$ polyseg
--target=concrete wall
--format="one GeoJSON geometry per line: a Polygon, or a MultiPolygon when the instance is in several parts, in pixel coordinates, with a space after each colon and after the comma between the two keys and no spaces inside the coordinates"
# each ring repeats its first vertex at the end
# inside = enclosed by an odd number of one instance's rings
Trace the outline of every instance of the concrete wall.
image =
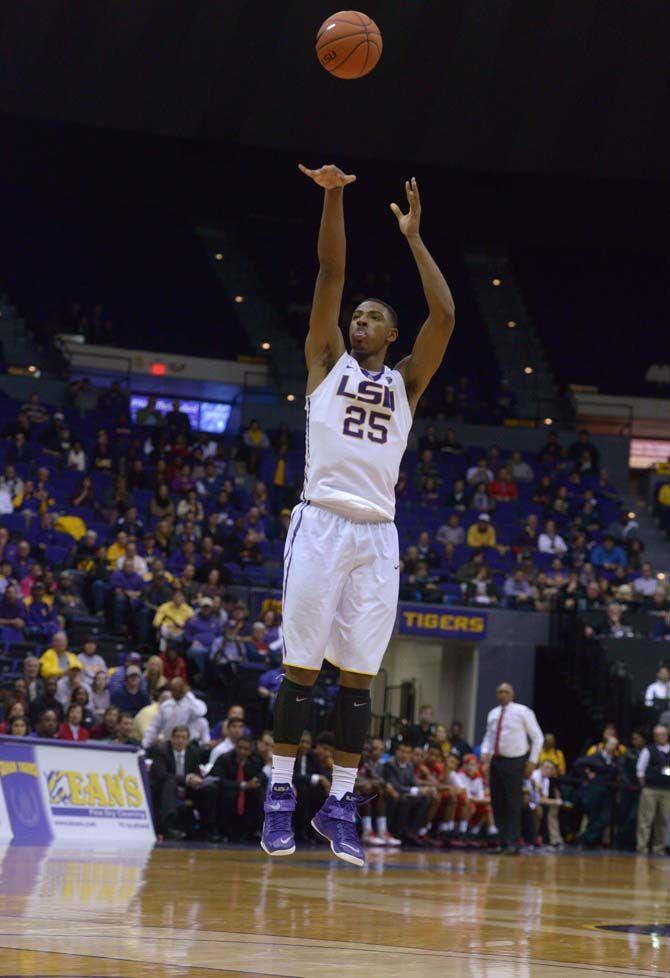
{"type": "MultiPolygon", "coordinates": [[[[496,704],[495,689],[500,682],[505,680],[514,684],[517,700],[532,707],[536,645],[548,643],[549,615],[504,611],[487,612],[488,634],[485,640],[477,644],[468,642],[397,635],[392,638],[382,664],[385,675],[377,680],[373,689],[373,706],[375,713],[383,710],[383,686],[397,686],[404,681],[413,679],[417,693],[417,711],[422,701],[431,703],[440,722],[450,723],[455,718],[463,722],[467,738],[479,743],[482,737],[487,713],[496,704]]],[[[396,699],[391,705],[391,712],[397,712],[399,703],[396,699]]]]}

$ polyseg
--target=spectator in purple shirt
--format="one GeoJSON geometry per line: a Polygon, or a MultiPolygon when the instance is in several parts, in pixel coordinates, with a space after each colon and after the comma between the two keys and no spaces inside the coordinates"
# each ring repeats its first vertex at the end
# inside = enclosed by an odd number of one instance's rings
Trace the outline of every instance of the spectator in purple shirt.
{"type": "Polygon", "coordinates": [[[30,543],[26,540],[21,540],[18,545],[17,550],[17,556],[13,566],[14,576],[20,581],[29,574],[33,566],[34,562],[31,555],[31,548],[30,543]]]}
{"type": "Polygon", "coordinates": [[[149,705],[150,701],[149,695],[142,687],[142,676],[140,666],[132,664],[125,669],[125,677],[122,685],[111,693],[111,704],[117,707],[121,712],[125,712],[134,716],[145,706],[149,705]]]}
{"type": "Polygon", "coordinates": [[[184,630],[184,639],[186,650],[186,657],[194,662],[198,671],[198,675],[194,681],[201,685],[207,678],[207,666],[211,655],[217,651],[223,634],[223,628],[218,616],[214,615],[213,600],[204,596],[200,601],[199,610],[186,623],[184,630]]]}
{"type": "Polygon", "coordinates": [[[145,583],[141,575],[135,571],[132,559],[125,559],[121,568],[112,573],[109,582],[109,591],[108,614],[112,631],[119,633],[129,626],[135,627],[137,617],[141,609],[141,598],[145,583]]]}
{"type": "Polygon", "coordinates": [[[19,597],[17,589],[14,585],[9,585],[0,599],[0,634],[4,651],[8,648],[11,643],[23,641],[23,632],[26,616],[26,609],[19,597]]]}
{"type": "Polygon", "coordinates": [[[36,581],[31,590],[31,600],[27,606],[25,622],[25,634],[27,638],[49,643],[54,635],[60,628],[54,606],[49,604],[45,600],[45,588],[43,583],[36,581]]]}
{"type": "Polygon", "coordinates": [[[4,527],[0,527],[0,563],[8,562],[11,566],[15,562],[17,554],[16,545],[10,542],[9,531],[4,527]]]}

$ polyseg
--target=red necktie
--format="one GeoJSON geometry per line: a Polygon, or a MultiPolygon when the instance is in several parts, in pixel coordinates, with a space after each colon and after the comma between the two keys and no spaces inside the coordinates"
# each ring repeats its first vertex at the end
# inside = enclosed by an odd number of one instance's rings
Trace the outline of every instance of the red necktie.
{"type": "Polygon", "coordinates": [[[499,752],[499,748],[502,725],[503,725],[503,718],[506,707],[502,707],[499,717],[496,732],[494,746],[494,756],[497,756],[499,752]]]}
{"type": "MultiPolygon", "coordinates": [[[[245,793],[243,789],[239,789],[236,806],[237,815],[241,817],[244,813],[245,807],[245,793]]],[[[244,767],[243,762],[239,762],[238,765],[236,779],[239,785],[244,779],[244,767]]]]}

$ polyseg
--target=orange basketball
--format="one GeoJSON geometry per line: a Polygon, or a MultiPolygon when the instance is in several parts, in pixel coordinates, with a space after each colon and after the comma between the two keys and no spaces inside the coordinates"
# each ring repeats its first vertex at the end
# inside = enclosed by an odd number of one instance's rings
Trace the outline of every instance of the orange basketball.
{"type": "Polygon", "coordinates": [[[372,71],[381,57],[383,45],[381,34],[375,22],[365,14],[357,11],[340,11],[325,20],[318,32],[316,42],[316,52],[320,62],[327,71],[339,78],[354,79],[362,77],[372,71]]]}

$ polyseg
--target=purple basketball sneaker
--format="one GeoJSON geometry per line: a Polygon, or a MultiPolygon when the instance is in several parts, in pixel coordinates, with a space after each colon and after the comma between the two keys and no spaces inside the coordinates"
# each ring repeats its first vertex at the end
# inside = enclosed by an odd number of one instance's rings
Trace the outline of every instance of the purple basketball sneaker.
{"type": "Polygon", "coordinates": [[[365,854],[356,830],[356,805],[364,802],[362,798],[347,791],[339,801],[334,795],[328,797],[325,803],[313,818],[311,823],[314,829],[331,842],[332,852],[341,859],[357,866],[363,866],[365,862],[365,854]]]}
{"type": "Polygon", "coordinates": [[[295,851],[295,842],[292,825],[292,815],[296,808],[296,799],[292,784],[275,784],[267,794],[264,806],[265,817],[261,842],[261,846],[266,853],[272,856],[292,855],[295,851]]]}

